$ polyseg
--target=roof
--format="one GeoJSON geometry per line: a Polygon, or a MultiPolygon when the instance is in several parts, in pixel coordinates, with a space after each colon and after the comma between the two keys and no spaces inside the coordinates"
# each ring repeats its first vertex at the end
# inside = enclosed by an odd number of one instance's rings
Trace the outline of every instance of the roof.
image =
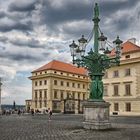
{"type": "MultiPolygon", "coordinates": [[[[129,41],[128,41],[122,44],[122,54],[127,53],[133,52],[140,51],[140,47],[137,45],[129,41]]],[[[115,48],[112,50],[110,55],[115,55],[115,48]]]]}
{"type": "Polygon", "coordinates": [[[52,61],[45,65],[33,71],[33,72],[37,72],[47,70],[56,70],[66,72],[75,74],[84,75],[86,76],[87,74],[87,70],[83,68],[78,68],[75,66],[71,64],[55,60],[52,61]]]}

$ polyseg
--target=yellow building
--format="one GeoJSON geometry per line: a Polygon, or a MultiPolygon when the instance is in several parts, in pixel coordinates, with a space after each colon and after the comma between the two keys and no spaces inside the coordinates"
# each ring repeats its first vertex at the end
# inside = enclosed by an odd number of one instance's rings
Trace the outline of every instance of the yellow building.
{"type": "Polygon", "coordinates": [[[54,112],[76,113],[83,113],[82,102],[88,98],[88,92],[87,94],[88,89],[89,79],[87,75],[87,71],[83,68],[78,68],[70,64],[54,60],[49,63],[32,72],[32,76],[30,78],[32,81],[32,103],[31,108],[35,110],[45,110],[49,108],[54,112]]]}
{"type": "MultiPolygon", "coordinates": [[[[122,55],[121,62],[119,67],[117,66],[111,68],[107,70],[103,80],[104,84],[104,99],[109,102],[110,102],[111,106],[110,107],[111,114],[126,115],[140,115],[140,47],[138,46],[133,42],[128,41],[123,44],[122,53],[122,55]]],[[[114,49],[111,53],[111,55],[114,55],[114,49]]]]}

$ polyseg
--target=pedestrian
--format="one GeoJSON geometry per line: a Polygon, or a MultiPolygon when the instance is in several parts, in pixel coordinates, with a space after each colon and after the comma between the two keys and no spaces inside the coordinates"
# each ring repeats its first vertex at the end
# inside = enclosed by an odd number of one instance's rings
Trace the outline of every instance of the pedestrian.
{"type": "Polygon", "coordinates": [[[34,116],[34,110],[32,108],[31,111],[32,116],[34,116]]]}
{"type": "Polygon", "coordinates": [[[51,108],[48,108],[49,120],[51,120],[52,112],[50,109],[51,108]]]}
{"type": "Polygon", "coordinates": [[[18,113],[19,117],[21,113],[20,109],[19,108],[18,113]]]}

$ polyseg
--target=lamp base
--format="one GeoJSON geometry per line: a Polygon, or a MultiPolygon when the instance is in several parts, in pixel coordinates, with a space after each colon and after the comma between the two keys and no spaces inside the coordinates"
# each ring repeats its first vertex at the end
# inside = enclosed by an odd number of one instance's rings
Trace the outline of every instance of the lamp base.
{"type": "Polygon", "coordinates": [[[86,103],[85,101],[83,105],[84,107],[84,118],[83,127],[86,129],[100,130],[109,129],[111,128],[111,124],[109,120],[109,108],[110,104],[109,103],[104,101],[100,102],[92,101],[86,101],[86,103]]]}

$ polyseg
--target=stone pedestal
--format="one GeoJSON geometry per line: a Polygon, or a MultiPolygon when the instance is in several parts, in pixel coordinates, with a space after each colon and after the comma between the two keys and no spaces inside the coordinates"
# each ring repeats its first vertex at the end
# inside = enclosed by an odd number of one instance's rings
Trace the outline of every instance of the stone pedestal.
{"type": "Polygon", "coordinates": [[[111,128],[111,124],[109,120],[109,108],[110,104],[108,102],[102,101],[98,102],[100,101],[86,101],[86,103],[85,101],[83,105],[84,107],[84,118],[83,127],[86,129],[91,129],[100,130],[107,129],[111,128]]]}

